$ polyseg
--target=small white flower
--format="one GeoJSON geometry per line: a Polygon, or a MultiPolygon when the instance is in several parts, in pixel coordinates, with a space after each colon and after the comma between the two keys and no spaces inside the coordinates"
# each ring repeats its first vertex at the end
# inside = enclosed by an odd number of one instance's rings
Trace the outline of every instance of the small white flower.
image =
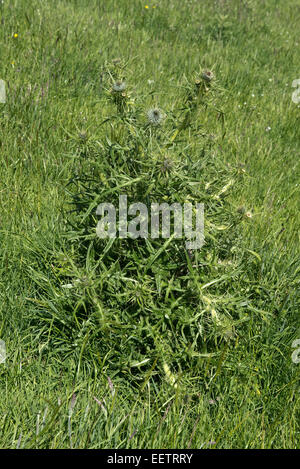
{"type": "Polygon", "coordinates": [[[150,79],[148,79],[148,85],[150,85],[154,84],[154,80],[150,79]]]}
{"type": "Polygon", "coordinates": [[[163,115],[160,109],[156,108],[153,108],[148,110],[147,115],[149,123],[153,125],[159,125],[162,121],[164,116],[163,115]]]}
{"type": "Polygon", "coordinates": [[[271,129],[270,125],[269,127],[268,125],[265,130],[267,131],[265,132],[269,132],[271,129]]]}
{"type": "Polygon", "coordinates": [[[121,92],[125,90],[126,88],[126,83],[123,81],[116,81],[113,85],[113,90],[116,92],[121,92]]]}

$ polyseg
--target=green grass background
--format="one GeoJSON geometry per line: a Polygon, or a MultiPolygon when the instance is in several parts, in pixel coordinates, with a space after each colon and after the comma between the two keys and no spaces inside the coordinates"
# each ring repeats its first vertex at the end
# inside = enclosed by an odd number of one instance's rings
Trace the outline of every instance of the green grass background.
{"type": "Polygon", "coordinates": [[[292,81],[300,77],[300,6],[296,0],[163,1],[159,2],[75,0],[14,0],[0,4],[0,78],[6,81],[7,102],[0,105],[0,243],[0,338],[6,342],[8,360],[0,366],[0,446],[6,448],[299,448],[299,365],[292,363],[292,341],[300,337],[299,318],[299,106],[292,101],[292,81]],[[96,256],[106,243],[87,249],[80,235],[68,222],[72,192],[67,183],[95,173],[103,186],[114,187],[142,175],[145,186],[165,149],[159,138],[149,142],[143,128],[143,114],[150,106],[159,106],[167,115],[162,141],[167,141],[177,125],[185,93],[204,68],[213,70],[217,84],[211,109],[200,108],[190,129],[185,129],[179,142],[167,147],[177,171],[167,179],[156,179],[158,194],[177,193],[184,197],[191,182],[202,184],[201,193],[208,201],[231,181],[223,206],[208,213],[208,246],[196,254],[196,270],[176,247],[167,247],[145,275],[140,271],[144,257],[154,255],[163,243],[151,247],[142,242],[113,245],[101,265],[94,269],[96,256]],[[131,124],[140,130],[144,161],[126,160],[131,138],[121,120],[107,120],[117,113],[109,98],[110,72],[125,79],[138,118],[131,124]],[[72,297],[62,287],[70,278],[88,278],[89,284],[72,297]],[[189,268],[178,280],[168,274],[179,263],[189,268]],[[213,308],[221,315],[217,324],[206,318],[213,308]],[[211,224],[230,226],[220,236],[211,224]],[[224,127],[218,119],[213,104],[224,113],[224,127]],[[250,211],[252,219],[237,214],[250,211]],[[131,276],[132,282],[123,282],[122,277],[131,276]],[[136,280],[140,289],[131,288],[136,280]]]}

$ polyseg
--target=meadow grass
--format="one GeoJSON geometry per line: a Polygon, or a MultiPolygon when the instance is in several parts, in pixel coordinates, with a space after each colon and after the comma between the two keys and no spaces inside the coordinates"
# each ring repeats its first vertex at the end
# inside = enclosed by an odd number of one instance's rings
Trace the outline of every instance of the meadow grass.
{"type": "Polygon", "coordinates": [[[299,365],[292,362],[292,342],[299,337],[299,219],[299,104],[292,102],[292,81],[300,77],[300,8],[296,0],[163,1],[159,2],[78,0],[15,0],[1,3],[0,76],[6,83],[7,103],[1,104],[0,231],[0,338],[6,342],[7,359],[0,367],[0,448],[299,448],[299,365]],[[133,202],[205,202],[205,244],[201,250],[188,253],[182,240],[98,240],[95,233],[97,203],[116,202],[122,192],[133,202]],[[165,118],[158,127],[147,123],[147,110],[159,107],[165,118]],[[117,79],[127,83],[123,96],[112,89],[117,79]],[[202,70],[212,70],[214,78],[210,84],[202,80],[202,70]]]}

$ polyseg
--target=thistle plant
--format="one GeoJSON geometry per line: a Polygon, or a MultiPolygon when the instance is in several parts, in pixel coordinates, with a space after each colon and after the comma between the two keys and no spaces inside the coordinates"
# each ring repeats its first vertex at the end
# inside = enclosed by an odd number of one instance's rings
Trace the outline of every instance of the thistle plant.
{"type": "MultiPolygon", "coordinates": [[[[89,157],[83,161],[78,175],[70,183],[67,189],[71,192],[74,210],[70,215],[70,223],[74,228],[70,235],[70,243],[77,247],[77,264],[81,271],[73,277],[89,279],[84,285],[73,281],[76,288],[64,289],[67,301],[76,303],[76,291],[86,292],[81,297],[82,312],[77,318],[78,333],[74,336],[78,342],[80,331],[93,327],[94,340],[100,341],[102,353],[107,353],[109,346],[107,332],[111,326],[119,338],[120,347],[127,350],[128,366],[133,356],[135,361],[149,360],[157,354],[171,363],[175,360],[184,368],[192,356],[196,357],[217,341],[228,340],[229,323],[234,324],[234,312],[229,300],[222,302],[214,301],[214,318],[198,285],[200,258],[208,256],[215,243],[222,244],[224,230],[217,230],[216,225],[229,226],[231,218],[227,209],[225,198],[214,195],[224,193],[231,171],[223,167],[217,159],[211,160],[212,144],[210,139],[203,139],[200,147],[205,157],[190,159],[185,153],[188,136],[197,132],[197,127],[186,119],[184,128],[188,129],[189,134],[182,133],[181,139],[169,139],[178,128],[177,119],[166,120],[160,108],[156,106],[143,110],[142,102],[137,99],[130,113],[124,113],[126,86],[125,81],[114,81],[110,93],[121,115],[107,120],[105,133],[111,137],[89,151],[89,157]],[[97,238],[96,233],[97,218],[96,209],[98,203],[107,201],[117,207],[120,193],[126,193],[128,199],[149,205],[153,202],[183,203],[203,201],[206,205],[207,215],[207,241],[203,251],[188,254],[181,239],[166,243],[165,239],[122,239],[106,240],[97,238]],[[200,170],[205,166],[205,179],[210,180],[209,190],[199,178],[200,170]],[[158,336],[164,344],[163,351],[159,345],[158,336]],[[116,313],[118,318],[117,324],[112,318],[116,313]],[[233,313],[227,314],[225,327],[225,310],[233,313]],[[148,119],[144,126],[143,113],[148,119]],[[188,352],[184,343],[189,343],[188,352]],[[179,332],[173,337],[174,329],[179,332]],[[171,306],[175,300],[176,309],[171,306]],[[125,326],[127,332],[121,334],[125,326]],[[218,178],[213,177],[217,171],[218,178]],[[199,319],[191,321],[194,316],[199,319]]],[[[118,351],[110,350],[111,364],[118,360],[118,351]]],[[[200,282],[210,282],[209,268],[200,282]]],[[[188,113],[198,108],[194,104],[188,104],[188,113]]],[[[193,91],[197,99],[198,84],[194,83],[193,91]]],[[[173,217],[170,224],[173,230],[175,221],[173,217]]],[[[69,284],[69,279],[62,279],[62,283],[69,284]]],[[[195,111],[194,119],[198,119],[195,111]]]]}
{"type": "MultiPolygon", "coordinates": [[[[51,259],[54,287],[61,292],[53,300],[49,286],[45,285],[42,304],[47,311],[54,307],[57,312],[54,321],[49,340],[60,340],[68,351],[88,364],[99,355],[108,357],[108,366],[118,370],[125,370],[133,381],[143,379],[144,373],[137,373],[134,364],[151,362],[157,359],[162,371],[165,362],[179,374],[199,359],[202,355],[233,339],[237,319],[230,293],[224,295],[224,289],[230,289],[231,271],[237,268],[235,263],[218,263],[212,254],[217,250],[222,261],[229,256],[238,236],[238,224],[244,221],[233,215],[225,197],[233,186],[234,168],[225,167],[215,154],[216,143],[203,131],[199,140],[198,108],[199,104],[199,85],[197,81],[187,87],[192,99],[182,96],[180,105],[181,115],[172,110],[162,111],[158,105],[150,107],[143,97],[136,96],[129,107],[127,100],[127,85],[125,80],[112,79],[108,74],[107,81],[109,114],[94,135],[80,126],[74,134],[69,134],[69,146],[78,158],[74,159],[73,174],[69,181],[66,194],[71,206],[67,215],[66,255],[51,259]],[[152,203],[184,204],[188,202],[194,205],[200,202],[205,204],[205,244],[200,251],[187,251],[184,239],[142,238],[135,239],[118,237],[109,239],[99,239],[96,229],[100,215],[96,207],[103,202],[112,204],[118,212],[120,194],[126,194],[129,203],[138,202],[150,207],[152,203]],[[210,296],[209,305],[200,285],[209,284],[216,275],[223,276],[222,288],[217,288],[210,296]],[[189,143],[192,138],[196,144],[191,153],[189,143]],[[180,125],[183,109],[184,125],[180,125]],[[234,225],[229,237],[228,229],[234,225]]],[[[175,214],[170,213],[170,228],[172,234],[176,223],[175,214]]],[[[206,96],[214,93],[213,86],[206,96]]],[[[215,132],[219,124],[215,121],[215,132]]]]}
{"type": "Polygon", "coordinates": [[[117,107],[118,112],[122,114],[125,110],[128,98],[128,96],[126,92],[126,85],[125,81],[120,80],[116,80],[113,84],[111,91],[112,100],[117,107]]]}

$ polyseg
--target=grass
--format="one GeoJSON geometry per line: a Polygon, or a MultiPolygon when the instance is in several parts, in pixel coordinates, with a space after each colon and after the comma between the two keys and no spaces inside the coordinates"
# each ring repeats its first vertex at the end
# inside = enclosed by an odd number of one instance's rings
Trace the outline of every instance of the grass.
{"type": "Polygon", "coordinates": [[[0,107],[1,186],[0,257],[0,338],[6,342],[7,361],[0,365],[0,447],[11,448],[299,448],[299,366],[291,360],[293,341],[299,338],[299,106],[292,101],[292,82],[299,77],[299,39],[300,9],[295,0],[237,1],[163,1],[146,5],[140,1],[82,0],[38,1],[17,0],[1,3],[1,79],[6,81],[7,102],[0,107]],[[188,253],[182,240],[100,240],[95,235],[97,203],[118,203],[119,194],[127,194],[130,202],[205,202],[205,244],[201,250],[188,253]],[[165,117],[158,127],[147,124],[147,110],[159,107],[165,117]],[[115,80],[126,80],[124,97],[111,90],[115,80]],[[205,86],[200,74],[209,68],[216,78],[205,86]]]}

